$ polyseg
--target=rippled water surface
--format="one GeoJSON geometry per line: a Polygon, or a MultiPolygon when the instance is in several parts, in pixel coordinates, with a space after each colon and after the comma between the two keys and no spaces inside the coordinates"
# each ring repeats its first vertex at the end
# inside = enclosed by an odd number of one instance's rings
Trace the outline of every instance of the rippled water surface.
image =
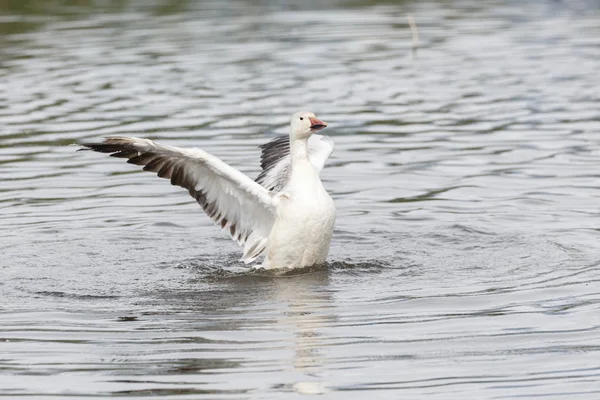
{"type": "Polygon", "coordinates": [[[302,398],[320,394],[332,399],[417,399],[600,398],[600,5],[599,1],[338,1],[334,2],[135,0],[57,2],[26,0],[0,4],[0,396],[101,398],[115,396],[204,399],[263,399],[302,398]],[[117,159],[77,150],[71,144],[112,135],[145,136],[171,145],[201,147],[254,177],[259,173],[258,145],[286,132],[289,115],[307,108],[331,124],[327,131],[337,144],[322,177],[339,210],[328,266],[280,277],[246,272],[238,262],[239,248],[215,228],[186,192],[117,159]],[[418,43],[407,23],[411,14],[418,28],[418,43]]]}

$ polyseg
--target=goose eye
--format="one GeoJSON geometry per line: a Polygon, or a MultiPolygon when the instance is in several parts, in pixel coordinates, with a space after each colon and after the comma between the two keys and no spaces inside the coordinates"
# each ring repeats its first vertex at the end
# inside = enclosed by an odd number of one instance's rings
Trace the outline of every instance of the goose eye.
{"type": "Polygon", "coordinates": [[[302,117],[300,117],[301,122],[304,118],[302,117]]]}

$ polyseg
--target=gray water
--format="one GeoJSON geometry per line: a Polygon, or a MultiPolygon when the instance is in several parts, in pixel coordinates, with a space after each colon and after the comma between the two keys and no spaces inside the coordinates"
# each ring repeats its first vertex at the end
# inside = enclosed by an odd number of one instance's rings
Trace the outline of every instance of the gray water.
{"type": "Polygon", "coordinates": [[[0,396],[39,398],[156,397],[166,399],[268,399],[321,397],[331,399],[600,399],[600,3],[596,1],[304,1],[191,1],[141,0],[57,2],[31,0],[0,2],[0,396]],[[290,114],[307,108],[326,121],[337,146],[321,177],[337,204],[338,217],[328,265],[281,277],[244,272],[238,247],[215,227],[185,191],[118,159],[76,150],[71,144],[117,134],[147,137],[172,145],[201,147],[253,177],[259,173],[258,145],[286,132],[290,114]],[[413,39],[407,16],[415,19],[420,40],[413,39]]]}

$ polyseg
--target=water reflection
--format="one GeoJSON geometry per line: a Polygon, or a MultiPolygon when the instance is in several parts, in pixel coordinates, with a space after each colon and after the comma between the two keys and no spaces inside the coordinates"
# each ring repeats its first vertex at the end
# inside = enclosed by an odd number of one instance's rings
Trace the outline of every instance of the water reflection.
{"type": "Polygon", "coordinates": [[[317,394],[324,393],[327,382],[322,381],[323,366],[325,362],[322,350],[327,343],[327,338],[321,334],[321,328],[332,325],[336,320],[331,294],[328,287],[330,273],[326,270],[315,272],[277,280],[276,287],[275,299],[282,302],[286,307],[279,318],[278,325],[284,330],[293,335],[292,349],[294,353],[292,365],[301,378],[293,384],[293,388],[300,393],[317,394]]]}

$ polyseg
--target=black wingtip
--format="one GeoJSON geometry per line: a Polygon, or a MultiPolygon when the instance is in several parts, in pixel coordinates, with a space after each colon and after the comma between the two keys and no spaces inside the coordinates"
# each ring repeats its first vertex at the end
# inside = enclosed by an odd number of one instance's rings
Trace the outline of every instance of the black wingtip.
{"type": "Polygon", "coordinates": [[[124,150],[124,147],[121,145],[109,143],[80,143],[81,148],[77,151],[82,150],[91,150],[96,152],[105,153],[115,153],[124,150]]]}
{"type": "Polygon", "coordinates": [[[79,149],[75,150],[78,151],[87,151],[94,150],[95,147],[102,145],[101,143],[93,143],[88,142],[84,143],[79,143],[73,144],[79,146],[79,149]]]}
{"type": "Polygon", "coordinates": [[[263,152],[263,158],[265,152],[271,152],[275,149],[288,146],[289,148],[289,136],[285,135],[281,135],[274,138],[268,142],[262,144],[258,146],[263,152]]]}

